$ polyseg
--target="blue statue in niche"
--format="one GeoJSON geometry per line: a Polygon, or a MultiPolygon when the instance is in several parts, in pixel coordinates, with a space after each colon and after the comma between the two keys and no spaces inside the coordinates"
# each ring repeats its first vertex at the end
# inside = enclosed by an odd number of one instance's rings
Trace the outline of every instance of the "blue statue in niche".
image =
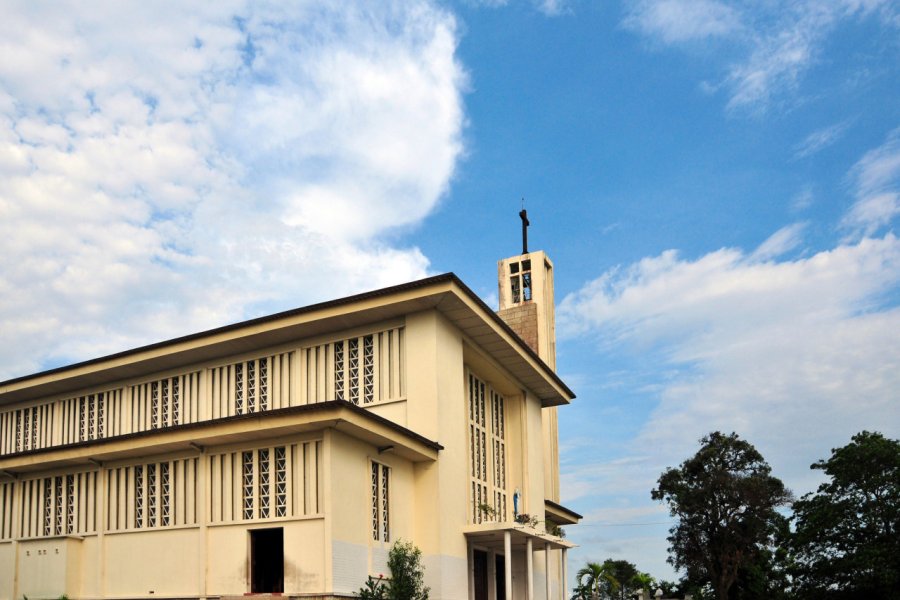
{"type": "Polygon", "coordinates": [[[514,517],[517,517],[519,513],[519,503],[520,493],[517,487],[513,496],[513,501],[514,517]]]}

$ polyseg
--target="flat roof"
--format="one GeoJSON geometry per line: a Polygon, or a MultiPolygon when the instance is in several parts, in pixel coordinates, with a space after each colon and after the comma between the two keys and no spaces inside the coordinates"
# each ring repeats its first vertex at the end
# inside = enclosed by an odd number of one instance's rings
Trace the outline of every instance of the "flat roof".
{"type": "Polygon", "coordinates": [[[483,301],[452,272],[440,275],[264,316],[0,382],[0,404],[65,393],[240,353],[391,318],[427,309],[437,309],[540,398],[544,406],[567,404],[575,395],[549,366],[483,301]]]}

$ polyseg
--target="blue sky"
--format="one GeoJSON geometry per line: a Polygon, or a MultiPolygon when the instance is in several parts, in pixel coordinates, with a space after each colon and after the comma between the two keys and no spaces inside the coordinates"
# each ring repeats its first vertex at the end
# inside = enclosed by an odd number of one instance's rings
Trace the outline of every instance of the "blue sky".
{"type": "Polygon", "coordinates": [[[226,2],[168,7],[111,5],[86,12],[81,3],[7,3],[0,35],[0,377],[7,378],[307,303],[451,270],[491,303],[496,301],[495,261],[518,251],[521,199],[532,217],[531,248],[547,250],[556,264],[560,371],[579,396],[561,415],[563,501],[587,517],[569,536],[580,545],[571,562],[622,556],[657,576],[672,577],[665,560],[667,513],[648,496],[659,472],[692,454],[701,435],[713,429],[734,430],[755,444],[789,486],[802,495],[818,482],[807,466],[863,428],[900,436],[900,307],[900,241],[894,236],[900,210],[900,10],[881,0],[791,0],[786,2],[697,0],[446,2],[411,1],[365,6],[308,1],[285,6],[226,2]]]}

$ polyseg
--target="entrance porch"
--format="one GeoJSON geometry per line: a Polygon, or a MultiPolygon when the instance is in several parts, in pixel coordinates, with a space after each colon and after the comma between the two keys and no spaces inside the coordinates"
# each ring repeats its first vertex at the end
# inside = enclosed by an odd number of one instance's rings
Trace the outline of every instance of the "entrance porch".
{"type": "Polygon", "coordinates": [[[523,524],[490,522],[467,527],[464,531],[468,544],[469,582],[469,600],[566,600],[567,560],[567,550],[576,545],[523,524]]]}

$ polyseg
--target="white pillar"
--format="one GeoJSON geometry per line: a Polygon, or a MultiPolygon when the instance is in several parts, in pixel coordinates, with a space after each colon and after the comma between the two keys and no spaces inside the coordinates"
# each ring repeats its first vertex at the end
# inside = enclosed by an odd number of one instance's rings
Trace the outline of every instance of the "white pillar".
{"type": "Polygon", "coordinates": [[[550,545],[547,543],[545,543],[545,572],[546,594],[545,596],[546,600],[551,600],[551,588],[550,565],[550,545]]]}
{"type": "Polygon", "coordinates": [[[504,533],[504,545],[505,589],[505,600],[513,600],[512,587],[512,577],[511,570],[512,564],[511,557],[512,553],[511,544],[511,534],[509,530],[505,530],[504,533]]]}
{"type": "Polygon", "coordinates": [[[568,586],[567,577],[567,549],[563,547],[561,551],[562,573],[561,596],[560,595],[561,600],[567,600],[567,584],[568,586]]]}
{"type": "Polygon", "coordinates": [[[534,600],[534,584],[533,577],[534,579],[533,566],[533,541],[531,537],[528,537],[526,544],[526,562],[527,576],[526,580],[527,590],[527,600],[534,600]]]}

